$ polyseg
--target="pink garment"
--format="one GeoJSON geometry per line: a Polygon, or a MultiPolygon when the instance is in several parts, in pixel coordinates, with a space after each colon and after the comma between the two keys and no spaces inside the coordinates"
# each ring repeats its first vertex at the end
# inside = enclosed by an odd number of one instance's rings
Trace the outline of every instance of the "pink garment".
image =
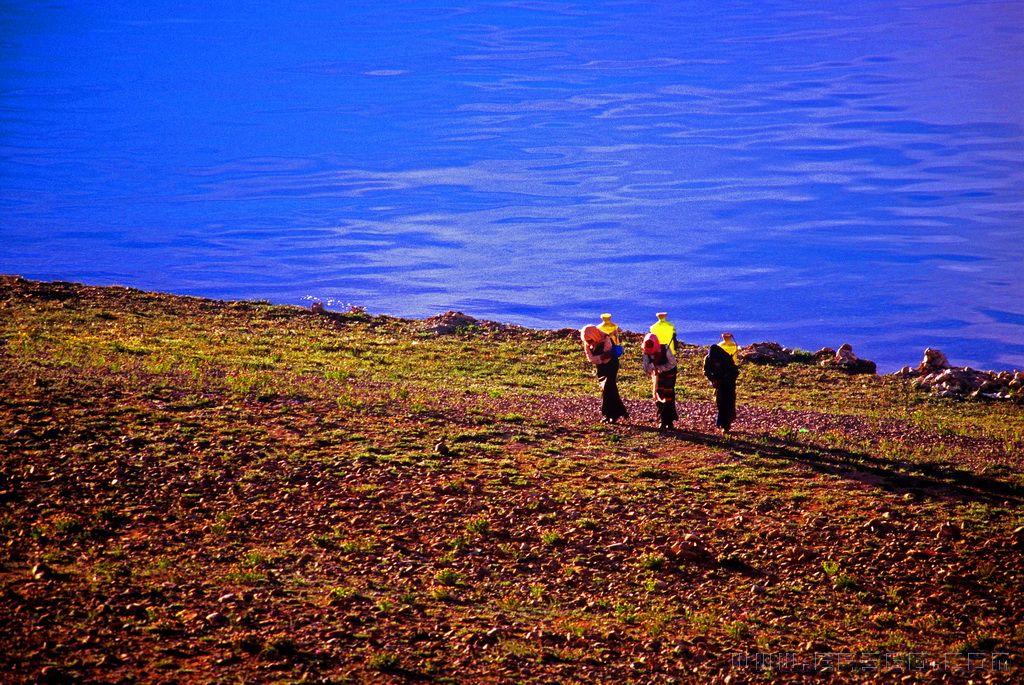
{"type": "Polygon", "coordinates": [[[613,357],[612,352],[612,347],[608,335],[593,325],[589,325],[580,330],[582,343],[587,361],[593,364],[604,364],[610,362],[613,357]]]}
{"type": "Polygon", "coordinates": [[[661,344],[657,336],[652,333],[648,333],[645,337],[643,343],[643,353],[649,355],[656,355],[660,350],[661,344]]]}

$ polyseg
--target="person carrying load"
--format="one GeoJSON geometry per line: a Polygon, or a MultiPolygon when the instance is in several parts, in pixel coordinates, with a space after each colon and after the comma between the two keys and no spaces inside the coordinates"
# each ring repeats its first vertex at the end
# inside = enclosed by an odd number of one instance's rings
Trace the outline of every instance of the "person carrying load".
{"type": "Polygon", "coordinates": [[[716,344],[730,355],[735,363],[738,363],[738,345],[735,341],[732,333],[728,332],[721,333],[722,339],[716,344]]]}
{"type": "Polygon", "coordinates": [[[738,368],[731,355],[720,344],[710,345],[709,351],[704,360],[703,370],[706,377],[714,388],[717,411],[716,426],[725,433],[729,433],[736,416],[736,383],[738,375],[738,368]]]}
{"type": "Polygon", "coordinates": [[[658,320],[650,326],[650,333],[656,335],[660,344],[667,345],[674,356],[677,352],[677,345],[676,330],[674,325],[667,321],[667,312],[658,312],[656,315],[658,320]]]}
{"type": "Polygon", "coordinates": [[[608,313],[601,314],[602,323],[598,325],[599,329],[610,337],[613,345],[613,351],[617,357],[621,357],[623,353],[622,344],[620,338],[620,327],[611,320],[612,315],[608,313]]]}
{"type": "Polygon", "coordinates": [[[596,326],[588,325],[579,330],[586,358],[595,368],[595,374],[600,381],[602,393],[602,422],[615,423],[621,418],[627,417],[628,413],[620,397],[617,385],[617,376],[619,368],[619,359],[614,353],[612,338],[596,326]]]}
{"type": "Polygon", "coordinates": [[[644,338],[643,345],[642,366],[645,373],[652,377],[653,384],[653,398],[655,402],[659,423],[659,429],[672,429],[674,422],[679,419],[675,403],[675,389],[677,373],[677,362],[668,344],[660,344],[659,336],[650,333],[644,338]]]}

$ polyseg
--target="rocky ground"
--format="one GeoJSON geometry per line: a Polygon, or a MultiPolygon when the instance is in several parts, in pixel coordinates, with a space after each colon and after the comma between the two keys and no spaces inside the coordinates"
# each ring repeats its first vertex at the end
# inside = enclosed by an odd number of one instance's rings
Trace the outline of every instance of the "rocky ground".
{"type": "Polygon", "coordinates": [[[1024,409],[1012,402],[965,402],[931,395],[905,378],[859,375],[806,363],[741,366],[739,419],[730,437],[714,431],[709,388],[699,373],[702,349],[683,346],[678,430],[658,433],[647,387],[628,344],[621,384],[632,416],[625,425],[599,425],[596,387],[571,332],[534,331],[451,316],[421,322],[247,302],[233,303],[5,277],[0,282],[0,583],[0,668],[7,682],[603,682],[934,681],[1016,682],[1024,655],[1024,465],[1024,409]],[[756,654],[775,655],[770,669],[757,669],[756,654]]]}

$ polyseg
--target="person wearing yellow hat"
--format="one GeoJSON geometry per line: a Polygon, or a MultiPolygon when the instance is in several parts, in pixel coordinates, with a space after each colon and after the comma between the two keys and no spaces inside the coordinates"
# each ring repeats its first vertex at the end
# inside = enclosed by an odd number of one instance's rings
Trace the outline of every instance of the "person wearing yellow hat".
{"type": "Polygon", "coordinates": [[[602,422],[615,423],[621,418],[628,418],[628,413],[621,399],[617,385],[617,376],[620,362],[614,352],[612,338],[597,326],[589,325],[579,330],[586,358],[595,368],[595,374],[600,382],[602,393],[602,422]]]}
{"type": "Polygon", "coordinates": [[[659,424],[659,429],[672,429],[674,422],[679,419],[675,403],[675,388],[677,373],[677,362],[668,344],[661,344],[659,338],[654,333],[649,333],[644,338],[643,345],[642,366],[645,373],[652,377],[653,393],[659,424]]]}
{"type": "Polygon", "coordinates": [[[622,344],[620,338],[620,327],[611,320],[612,315],[608,313],[601,314],[602,323],[598,325],[599,329],[610,337],[612,341],[614,351],[616,356],[622,356],[623,352],[622,344]]]}
{"type": "Polygon", "coordinates": [[[677,342],[675,326],[667,320],[667,312],[656,312],[657,321],[649,327],[649,331],[656,336],[661,344],[667,345],[673,354],[677,354],[677,342]]]}
{"type": "Polygon", "coordinates": [[[738,353],[739,347],[735,341],[732,333],[728,332],[721,333],[722,339],[716,344],[720,347],[732,357],[734,362],[738,363],[738,353]]]}
{"type": "Polygon", "coordinates": [[[732,424],[736,416],[736,382],[738,375],[738,369],[731,354],[720,344],[715,344],[710,347],[704,362],[703,371],[715,390],[715,396],[717,409],[716,426],[726,433],[730,432],[732,424]]]}

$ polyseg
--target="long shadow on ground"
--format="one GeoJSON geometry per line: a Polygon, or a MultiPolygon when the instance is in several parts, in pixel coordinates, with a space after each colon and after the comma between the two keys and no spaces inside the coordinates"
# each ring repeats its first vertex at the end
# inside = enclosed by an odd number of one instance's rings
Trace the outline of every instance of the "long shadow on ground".
{"type": "MultiPolygon", "coordinates": [[[[999,504],[1006,502],[1017,504],[1024,502],[1024,487],[999,479],[974,473],[949,465],[909,462],[838,448],[819,446],[767,436],[759,436],[754,440],[735,435],[723,436],[681,429],[663,433],[665,438],[714,447],[740,456],[759,457],[803,464],[817,472],[838,476],[867,485],[881,487],[892,492],[920,494],[959,499],[966,501],[999,504]]],[[[635,427],[645,431],[657,431],[653,428],[635,427]]]]}

